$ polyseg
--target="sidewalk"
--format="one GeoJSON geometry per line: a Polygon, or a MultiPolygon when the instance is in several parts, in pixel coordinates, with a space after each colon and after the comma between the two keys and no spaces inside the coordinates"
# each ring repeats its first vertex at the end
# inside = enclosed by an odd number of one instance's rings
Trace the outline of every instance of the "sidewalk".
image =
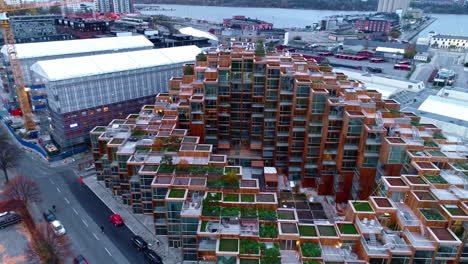
{"type": "Polygon", "coordinates": [[[167,238],[164,236],[155,235],[153,220],[152,216],[147,216],[140,214],[133,214],[130,206],[122,203],[120,196],[113,196],[111,191],[105,187],[103,183],[97,181],[95,175],[83,179],[84,183],[106,204],[106,206],[110,208],[112,212],[121,215],[125,222],[125,225],[136,235],[140,236],[150,244],[149,248],[155,251],[160,256],[161,256],[165,264],[171,264],[182,263],[182,257],[181,250],[173,248],[169,248],[167,238]],[[160,242],[158,247],[156,241],[160,242]]]}

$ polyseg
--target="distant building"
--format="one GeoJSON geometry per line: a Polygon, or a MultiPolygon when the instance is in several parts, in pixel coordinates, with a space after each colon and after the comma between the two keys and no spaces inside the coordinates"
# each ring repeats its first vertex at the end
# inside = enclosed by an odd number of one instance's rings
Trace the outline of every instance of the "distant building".
{"type": "MultiPolygon", "coordinates": [[[[9,17],[11,26],[14,34],[16,43],[22,43],[39,42],[46,41],[65,40],[73,38],[69,35],[58,33],[55,26],[55,19],[62,17],[59,15],[39,15],[35,16],[29,15],[23,16],[13,16],[9,17]]],[[[3,32],[0,30],[0,45],[4,44],[3,32]]]]}
{"type": "Polygon", "coordinates": [[[367,19],[357,20],[355,23],[355,27],[356,29],[367,33],[372,32],[380,32],[386,34],[384,35],[389,35],[392,30],[392,22],[386,20],[381,18],[365,18],[367,19]]]}
{"type": "Polygon", "coordinates": [[[147,36],[148,40],[152,42],[156,48],[163,48],[183,46],[195,45],[199,47],[207,47],[211,46],[210,38],[202,37],[195,37],[190,35],[182,34],[158,33],[159,34],[151,35],[147,36]]]}
{"type": "Polygon", "coordinates": [[[401,10],[404,15],[408,9],[410,0],[379,0],[377,12],[395,13],[397,10],[401,10]]]}
{"type": "Polygon", "coordinates": [[[156,94],[167,91],[169,80],[172,76],[181,74],[181,68],[184,63],[195,61],[195,56],[201,52],[197,46],[186,46],[173,48],[144,50],[51,60],[37,62],[31,68],[35,75],[44,85],[48,95],[49,107],[51,122],[51,133],[54,140],[62,149],[82,144],[87,141],[90,130],[97,125],[105,124],[115,118],[124,117],[130,113],[134,112],[143,105],[153,102],[156,94]]]}
{"type": "Polygon", "coordinates": [[[432,35],[430,41],[430,46],[434,48],[445,48],[462,49],[464,50],[468,48],[468,36],[443,35],[432,35]]]}
{"type": "Polygon", "coordinates": [[[99,35],[106,34],[110,32],[113,21],[107,20],[98,20],[78,18],[61,18],[54,20],[57,26],[57,30],[62,33],[69,34],[76,38],[81,39],[93,38],[94,36],[99,35]]]}
{"type": "Polygon", "coordinates": [[[95,0],[95,7],[96,11],[104,12],[123,13],[133,13],[135,12],[134,7],[134,1],[132,0],[95,0]]]}
{"type": "Polygon", "coordinates": [[[271,29],[273,28],[273,24],[263,21],[256,19],[246,18],[248,17],[242,16],[234,16],[233,18],[229,19],[224,19],[223,21],[223,25],[224,27],[233,28],[239,28],[244,30],[247,29],[256,30],[267,29],[271,29]]]}
{"type": "MultiPolygon", "coordinates": [[[[17,57],[20,61],[24,80],[26,85],[32,88],[30,95],[32,100],[33,109],[40,109],[46,107],[47,96],[44,96],[44,92],[40,81],[34,78],[30,67],[37,62],[43,60],[48,60],[75,57],[90,55],[147,49],[151,49],[155,46],[143,36],[131,36],[128,37],[92,39],[45,42],[18,44],[16,45],[17,57]]],[[[8,80],[4,82],[4,88],[8,95],[8,98],[3,98],[10,103],[9,109],[14,109],[18,108],[15,98],[16,93],[15,89],[10,89],[13,85],[13,80],[11,75],[8,80]]],[[[3,46],[1,50],[3,57],[3,63],[6,67],[7,72],[11,72],[9,59],[7,53],[7,47],[3,46]]]]}

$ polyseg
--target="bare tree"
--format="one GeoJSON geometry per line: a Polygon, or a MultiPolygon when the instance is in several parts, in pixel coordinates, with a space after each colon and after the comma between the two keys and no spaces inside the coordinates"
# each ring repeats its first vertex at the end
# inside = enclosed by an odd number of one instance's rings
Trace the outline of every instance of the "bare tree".
{"type": "Polygon", "coordinates": [[[38,184],[32,179],[28,177],[21,175],[14,178],[7,184],[5,189],[4,194],[7,198],[21,201],[25,203],[25,205],[29,205],[30,202],[41,202],[41,193],[38,184]]]}
{"type": "Polygon", "coordinates": [[[26,250],[26,256],[28,260],[32,263],[60,264],[65,263],[65,260],[71,256],[70,243],[66,236],[57,236],[53,231],[51,226],[46,223],[42,223],[44,224],[39,225],[36,232],[35,237],[29,244],[26,250]]]}
{"type": "Polygon", "coordinates": [[[9,180],[7,170],[10,168],[15,167],[20,156],[20,152],[18,152],[16,148],[2,140],[1,142],[0,140],[0,169],[2,169],[4,173],[6,182],[7,184],[9,180]]]}

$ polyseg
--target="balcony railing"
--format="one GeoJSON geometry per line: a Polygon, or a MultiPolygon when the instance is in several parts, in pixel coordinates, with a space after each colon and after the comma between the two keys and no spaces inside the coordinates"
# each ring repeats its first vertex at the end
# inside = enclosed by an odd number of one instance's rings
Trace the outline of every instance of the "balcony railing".
{"type": "Polygon", "coordinates": [[[415,232],[411,232],[406,229],[405,228],[404,233],[405,235],[412,245],[416,247],[426,247],[433,248],[434,246],[434,242],[430,241],[430,240],[419,233],[415,232]]]}
{"type": "Polygon", "coordinates": [[[363,234],[364,233],[373,234],[382,233],[380,232],[384,229],[383,228],[379,222],[379,221],[375,219],[371,219],[365,218],[362,220],[360,220],[357,216],[356,219],[356,223],[363,234]]]}
{"type": "Polygon", "coordinates": [[[397,212],[397,216],[400,220],[402,222],[407,226],[415,226],[420,225],[420,221],[419,220],[414,214],[410,208],[403,203],[395,203],[395,205],[398,209],[397,212]]]}
{"type": "Polygon", "coordinates": [[[366,252],[370,255],[387,255],[387,246],[382,244],[374,235],[367,236],[369,237],[362,236],[361,239],[362,244],[366,252]]]}

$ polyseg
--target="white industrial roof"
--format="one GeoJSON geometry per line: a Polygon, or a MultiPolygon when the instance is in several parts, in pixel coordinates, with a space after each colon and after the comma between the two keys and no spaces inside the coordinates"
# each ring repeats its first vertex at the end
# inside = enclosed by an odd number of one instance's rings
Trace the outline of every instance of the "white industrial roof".
{"type": "Polygon", "coordinates": [[[183,34],[190,35],[196,37],[202,37],[210,39],[216,41],[218,41],[218,38],[214,35],[208,32],[200,30],[190,27],[187,27],[179,29],[179,32],[183,34]]]}
{"type": "Polygon", "coordinates": [[[376,50],[378,53],[379,51],[382,52],[397,53],[404,54],[404,49],[391,48],[385,47],[377,47],[376,50]]]}
{"type": "MultiPolygon", "coordinates": [[[[126,49],[137,48],[151,48],[155,46],[144,36],[124,36],[120,37],[114,37],[90,39],[68,40],[63,41],[41,42],[31,43],[15,44],[18,58],[22,59],[47,57],[50,56],[57,56],[71,54],[87,53],[94,52],[126,49]]],[[[3,46],[1,50],[3,54],[7,55],[7,47],[3,46]]]]}
{"type": "Polygon", "coordinates": [[[419,110],[450,117],[462,120],[468,121],[468,104],[464,101],[449,98],[445,98],[437,96],[431,95],[424,101],[418,109],[419,110]]]}
{"type": "Polygon", "coordinates": [[[42,61],[36,63],[31,66],[31,70],[38,74],[49,81],[56,81],[116,72],[152,67],[185,62],[194,61],[196,56],[201,52],[201,49],[193,45],[191,46],[185,46],[169,48],[145,50],[117,53],[105,54],[42,61]]]}

